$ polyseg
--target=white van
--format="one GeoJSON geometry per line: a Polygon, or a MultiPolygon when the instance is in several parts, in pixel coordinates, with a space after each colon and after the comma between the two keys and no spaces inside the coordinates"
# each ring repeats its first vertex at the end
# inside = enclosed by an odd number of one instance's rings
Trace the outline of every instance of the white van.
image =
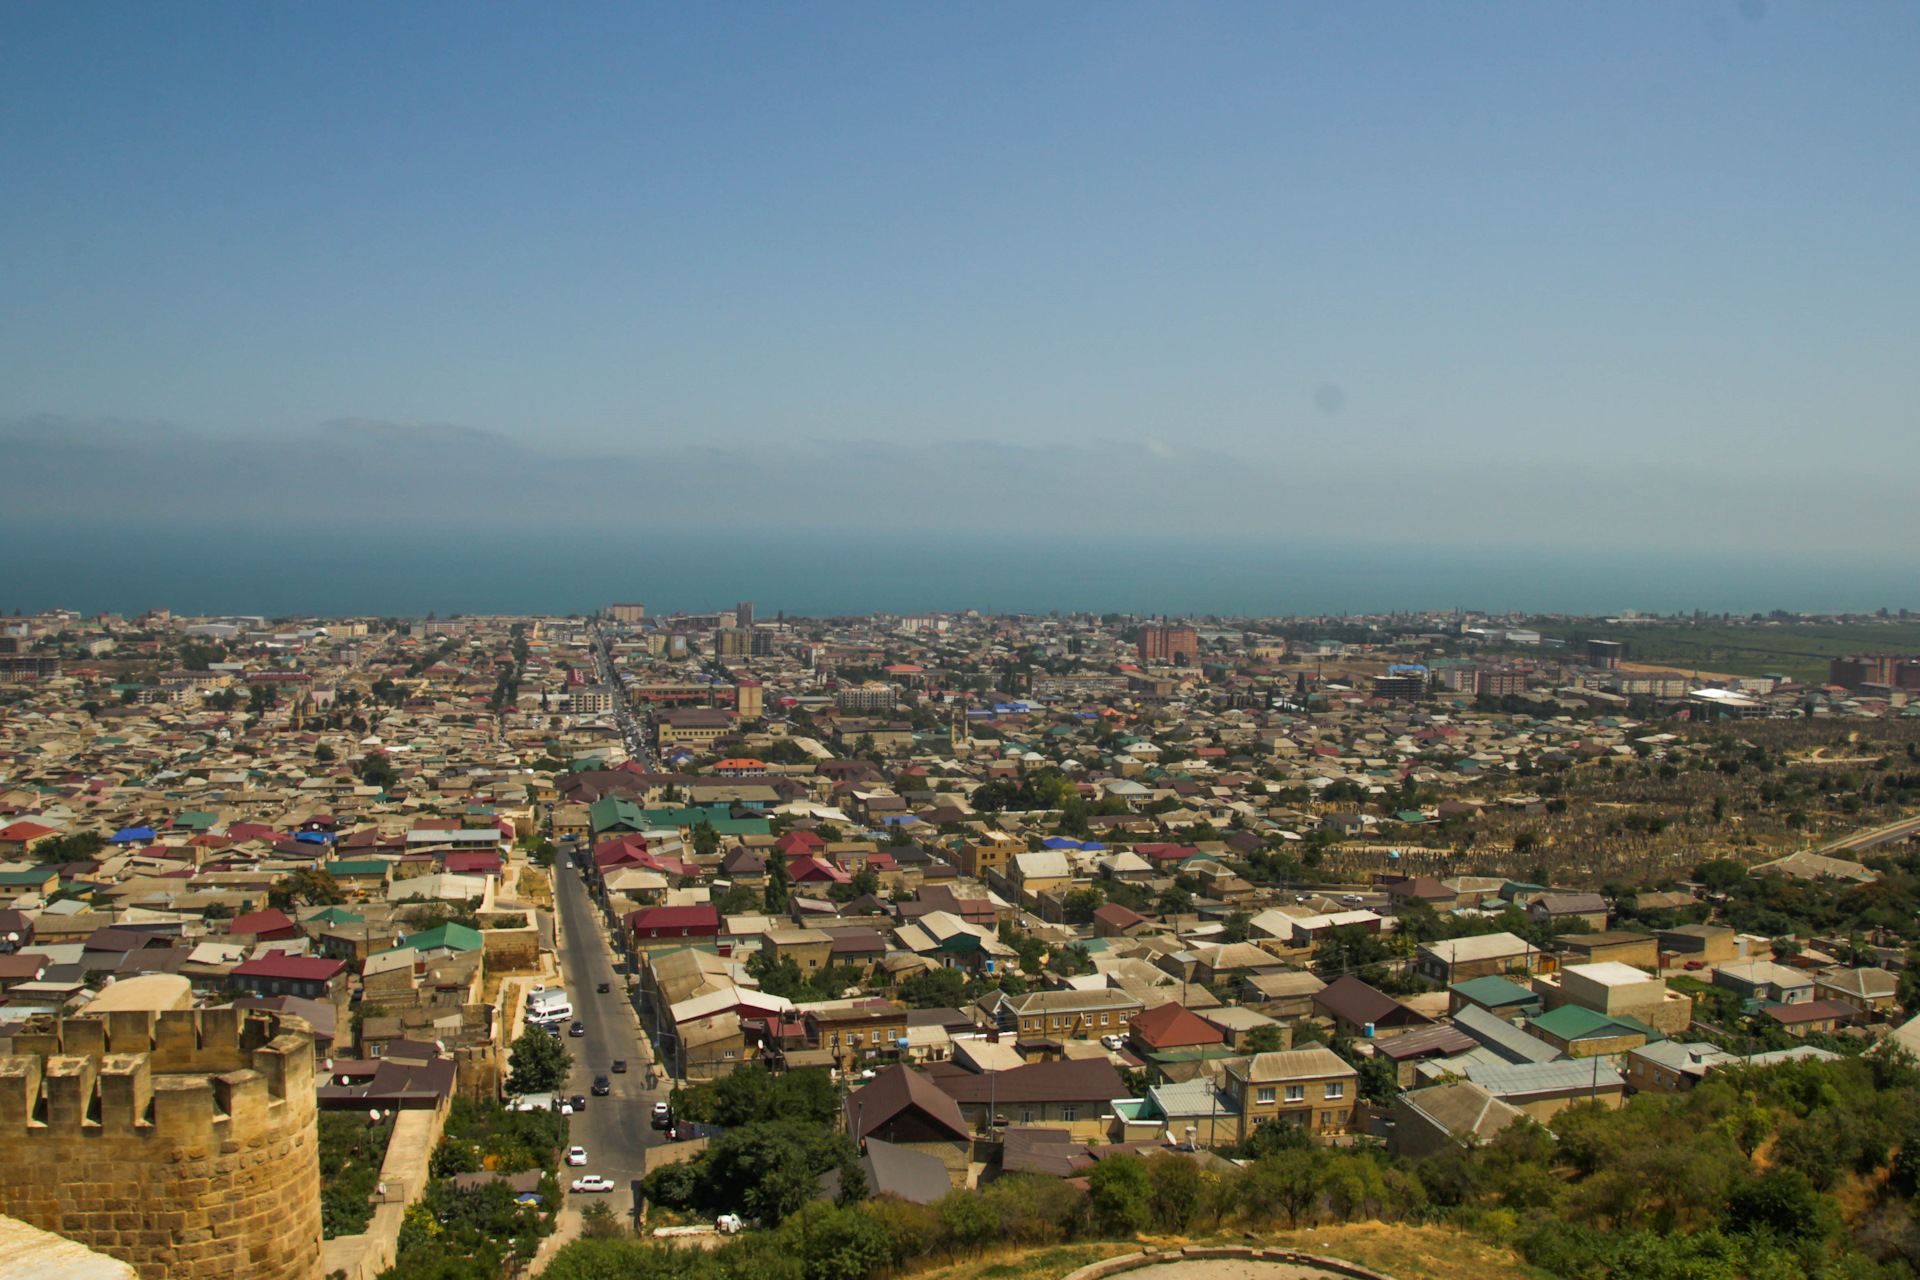
{"type": "Polygon", "coordinates": [[[527,1000],[526,1021],[533,1024],[542,1025],[564,1021],[573,1017],[573,1009],[566,993],[557,989],[533,993],[527,1000]]]}

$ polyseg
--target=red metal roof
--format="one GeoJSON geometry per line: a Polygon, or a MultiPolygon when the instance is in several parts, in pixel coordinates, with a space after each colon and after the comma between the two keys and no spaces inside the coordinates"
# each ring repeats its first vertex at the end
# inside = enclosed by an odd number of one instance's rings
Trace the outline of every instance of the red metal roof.
{"type": "Polygon", "coordinates": [[[235,967],[233,976],[263,977],[316,982],[327,981],[346,969],[345,961],[321,958],[278,955],[249,960],[235,967]]]}
{"type": "Polygon", "coordinates": [[[1132,1021],[1133,1031],[1141,1042],[1154,1049],[1167,1049],[1223,1043],[1225,1038],[1220,1031],[1183,1006],[1170,1002],[1137,1015],[1132,1021]]]}
{"type": "Polygon", "coordinates": [[[655,929],[706,929],[718,932],[719,916],[716,908],[710,905],[672,907],[666,906],[647,908],[634,912],[628,918],[629,926],[636,930],[655,929]]]}
{"type": "Polygon", "coordinates": [[[296,922],[278,909],[271,908],[235,917],[230,923],[228,931],[230,935],[251,935],[255,936],[286,931],[297,931],[296,922]]]}

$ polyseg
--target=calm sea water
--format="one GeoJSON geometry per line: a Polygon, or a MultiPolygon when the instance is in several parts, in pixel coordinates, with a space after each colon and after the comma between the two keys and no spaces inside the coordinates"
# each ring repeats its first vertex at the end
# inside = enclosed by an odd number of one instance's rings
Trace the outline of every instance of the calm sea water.
{"type": "Polygon", "coordinates": [[[956,535],[909,531],[715,533],[689,529],[326,528],[326,516],[291,510],[283,527],[231,528],[197,525],[187,513],[128,516],[113,527],[0,526],[0,610],[58,607],[130,613],[157,606],[183,613],[423,615],[427,612],[585,612],[612,601],[642,601],[652,613],[708,611],[753,599],[760,616],[856,614],[877,610],[1096,611],[1247,616],[1451,608],[1588,613],[1706,611],[1851,611],[1920,606],[1920,561],[1767,558],[1723,553],[1571,552],[1426,544],[1402,547],[1025,536],[1014,532],[956,535]]]}

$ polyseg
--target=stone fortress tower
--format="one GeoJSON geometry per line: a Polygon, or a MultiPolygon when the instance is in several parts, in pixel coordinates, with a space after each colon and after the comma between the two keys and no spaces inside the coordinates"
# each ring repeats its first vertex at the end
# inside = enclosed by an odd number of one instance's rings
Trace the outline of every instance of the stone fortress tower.
{"type": "Polygon", "coordinates": [[[0,1049],[0,1212],[130,1263],[142,1280],[318,1280],[322,1237],[312,1028],[294,1015],[229,1008],[193,1009],[186,979],[152,974],[115,983],[77,1016],[43,1019],[0,1049]]]}

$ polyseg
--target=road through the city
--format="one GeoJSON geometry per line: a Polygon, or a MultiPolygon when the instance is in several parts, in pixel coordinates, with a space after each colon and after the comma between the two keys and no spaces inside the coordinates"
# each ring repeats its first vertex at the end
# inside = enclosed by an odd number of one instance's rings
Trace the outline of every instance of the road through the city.
{"type": "MultiPolygon", "coordinates": [[[[572,1118],[573,1143],[587,1148],[588,1164],[568,1171],[570,1178],[593,1172],[613,1180],[619,1188],[608,1197],[617,1214],[633,1211],[633,1186],[644,1173],[645,1151],[662,1139],[649,1125],[652,1104],[667,1097],[666,1089],[647,1090],[652,1055],[627,996],[625,981],[616,971],[594,905],[578,872],[565,854],[554,867],[559,959],[576,1018],[585,1024],[585,1035],[564,1040],[574,1059],[570,1094],[586,1095],[586,1109],[572,1118]],[[591,1097],[592,1078],[604,1072],[613,1086],[610,1097],[591,1097]],[[610,1069],[616,1058],[627,1062],[628,1072],[615,1075],[610,1069]],[[598,994],[600,983],[610,984],[608,994],[598,994]]],[[[570,1198],[576,1208],[584,1197],[570,1198]]]]}

